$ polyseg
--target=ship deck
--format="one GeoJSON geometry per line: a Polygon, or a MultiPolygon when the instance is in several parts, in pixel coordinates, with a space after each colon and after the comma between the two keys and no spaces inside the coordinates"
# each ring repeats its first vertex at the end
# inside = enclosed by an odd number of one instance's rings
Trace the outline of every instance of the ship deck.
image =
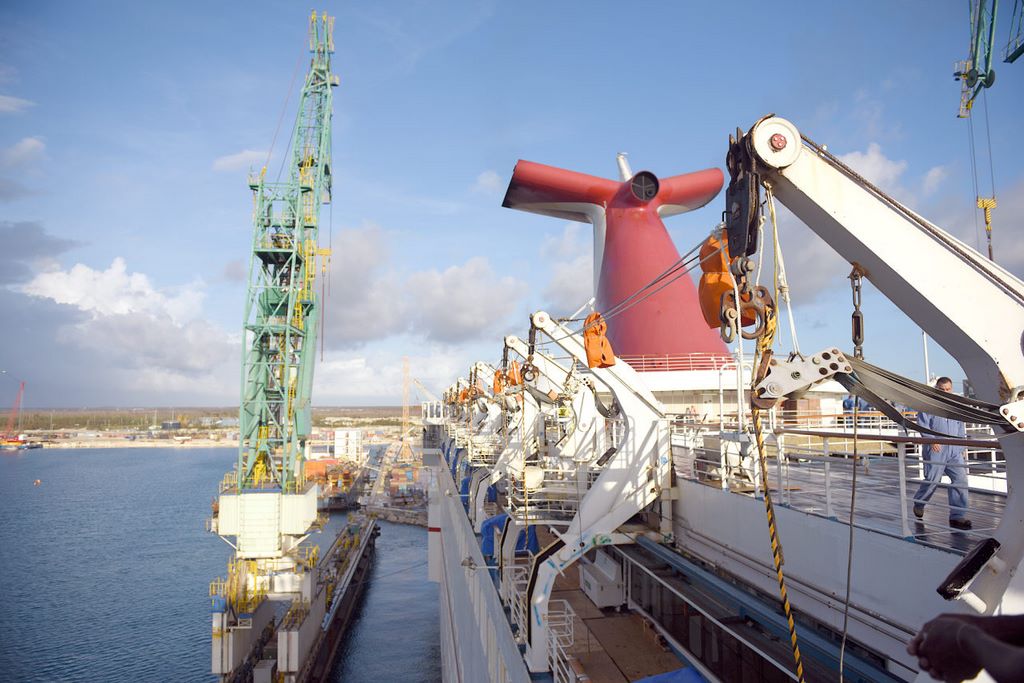
{"type": "MultiPolygon", "coordinates": [[[[577,563],[568,567],[556,579],[551,596],[551,600],[566,600],[574,612],[573,626],[574,640],[566,652],[574,661],[573,668],[594,683],[621,683],[638,680],[658,674],[677,670],[687,665],[671,649],[650,621],[636,613],[598,608],[580,588],[579,569],[577,563]]],[[[540,529],[537,534],[542,545],[554,540],[554,536],[545,529],[540,529]]]]}
{"type": "MultiPolygon", "coordinates": [[[[852,518],[856,527],[963,554],[967,552],[982,538],[988,537],[1001,522],[1007,494],[997,490],[1000,482],[1005,486],[1002,461],[987,454],[970,458],[970,484],[967,517],[974,527],[967,532],[949,527],[948,479],[943,479],[926,505],[923,518],[918,520],[913,513],[914,496],[922,482],[923,470],[921,457],[909,452],[901,459],[893,451],[877,450],[859,454],[855,488],[852,448],[848,443],[843,449],[787,449],[780,458],[773,446],[769,448],[768,480],[775,504],[848,524],[852,518]],[[855,504],[851,513],[851,501],[855,491],[855,504]]],[[[676,475],[740,495],[760,497],[758,479],[749,469],[727,468],[726,482],[721,480],[718,453],[697,449],[689,455],[676,456],[676,475]]]]}
{"type": "MultiPolygon", "coordinates": [[[[786,669],[791,656],[789,642],[767,632],[756,623],[739,615],[713,591],[689,581],[638,546],[615,547],[614,552],[651,575],[664,590],[687,596],[687,602],[698,611],[679,605],[676,617],[689,623],[689,640],[678,643],[671,639],[678,634],[664,631],[668,625],[657,621],[632,602],[620,609],[597,607],[581,588],[578,563],[571,564],[556,579],[551,596],[551,601],[565,600],[573,611],[573,641],[566,651],[577,680],[587,680],[597,683],[624,683],[678,670],[693,665],[680,657],[675,648],[681,646],[721,661],[735,659],[734,665],[726,665],[726,669],[736,675],[759,670],[765,680],[789,680],[793,675],[786,669]],[[786,663],[779,670],[768,664],[757,665],[750,662],[754,651],[771,655],[774,661],[786,663]],[[742,635],[742,641],[725,635],[715,624],[727,625],[734,633],[742,635]]],[[[804,659],[805,677],[808,681],[832,681],[834,672],[814,659],[804,659]]],[[[555,539],[548,529],[538,528],[538,537],[542,545],[555,539]]],[[[660,600],[667,604],[669,599],[666,592],[660,600]]]]}

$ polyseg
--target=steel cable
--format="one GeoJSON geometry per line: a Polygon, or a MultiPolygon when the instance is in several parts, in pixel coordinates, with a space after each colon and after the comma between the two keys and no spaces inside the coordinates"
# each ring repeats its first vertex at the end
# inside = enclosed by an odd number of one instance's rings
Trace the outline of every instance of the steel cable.
{"type": "Polygon", "coordinates": [[[716,250],[703,259],[698,258],[694,259],[691,255],[701,247],[698,245],[647,284],[640,288],[611,308],[607,314],[602,314],[602,318],[577,330],[571,330],[569,334],[561,337],[551,339],[556,342],[583,333],[601,322],[610,320],[651,297],[681,277],[691,272],[694,263],[701,263],[719,253],[723,247],[716,250]],[[647,292],[670,276],[672,278],[653,291],[647,292]]]}

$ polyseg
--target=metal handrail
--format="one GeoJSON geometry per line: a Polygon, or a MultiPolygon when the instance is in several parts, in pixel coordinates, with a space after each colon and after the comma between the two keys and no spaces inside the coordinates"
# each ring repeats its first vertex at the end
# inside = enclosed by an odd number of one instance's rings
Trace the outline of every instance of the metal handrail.
{"type": "MultiPolygon", "coordinates": [[[[987,496],[987,506],[971,506],[970,515],[976,523],[975,532],[998,525],[1006,495],[1005,460],[995,439],[957,439],[889,434],[857,434],[858,467],[867,472],[879,467],[883,476],[859,481],[858,490],[873,491],[874,515],[856,517],[855,526],[893,536],[925,542],[963,552],[948,534],[948,526],[927,520],[916,520],[911,514],[914,489],[923,482],[928,460],[920,455],[920,447],[935,443],[967,446],[965,462],[948,464],[966,470],[969,491],[987,496]]],[[[849,432],[768,427],[767,439],[769,478],[781,504],[835,520],[847,508],[853,463],[853,435],[849,432]]],[[[675,457],[676,476],[740,495],[760,497],[759,464],[753,441],[742,439],[743,432],[711,432],[686,425],[676,426],[677,442],[684,447],[675,457]]],[[[945,509],[944,496],[933,496],[930,506],[945,509]]],[[[936,487],[948,489],[953,485],[939,482],[936,487]]]]}
{"type": "Polygon", "coordinates": [[[554,683],[575,683],[576,677],[571,665],[568,651],[574,643],[574,632],[575,612],[566,600],[559,600],[551,599],[548,604],[547,622],[548,626],[548,662],[554,683]]]}
{"type": "MultiPolygon", "coordinates": [[[[981,439],[965,439],[929,436],[922,436],[916,437],[905,435],[858,434],[856,439],[866,441],[882,441],[894,443],[956,445],[986,449],[1001,449],[1001,446],[997,440],[981,439]]],[[[851,439],[853,434],[845,432],[831,432],[811,430],[802,430],[786,428],[775,428],[774,434],[792,434],[824,438],[851,439]]]]}
{"type": "Polygon", "coordinates": [[[675,354],[658,354],[622,355],[616,357],[630,365],[633,369],[641,372],[650,371],[684,371],[707,370],[716,371],[735,364],[735,359],[732,355],[703,353],[675,354]]]}
{"type": "Polygon", "coordinates": [[[526,591],[529,575],[529,567],[517,565],[506,566],[502,576],[502,592],[508,604],[511,622],[519,628],[521,632],[526,628],[526,591]]]}

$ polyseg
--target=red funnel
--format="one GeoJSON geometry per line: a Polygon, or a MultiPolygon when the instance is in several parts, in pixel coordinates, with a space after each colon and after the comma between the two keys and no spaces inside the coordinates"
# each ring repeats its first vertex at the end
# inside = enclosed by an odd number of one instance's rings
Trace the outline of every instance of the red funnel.
{"type": "MultiPolygon", "coordinates": [[[[595,239],[596,310],[605,314],[673,266],[680,257],[662,222],[662,218],[702,207],[718,194],[725,180],[720,169],[709,169],[659,180],[649,172],[636,173],[629,181],[619,182],[521,160],[517,163],[502,206],[593,224],[595,239]]],[[[704,323],[695,287],[689,275],[683,275],[652,295],[644,297],[665,284],[665,280],[634,299],[632,306],[608,320],[608,338],[618,356],[683,356],[695,353],[726,354],[728,350],[717,334],[704,323]]]]}

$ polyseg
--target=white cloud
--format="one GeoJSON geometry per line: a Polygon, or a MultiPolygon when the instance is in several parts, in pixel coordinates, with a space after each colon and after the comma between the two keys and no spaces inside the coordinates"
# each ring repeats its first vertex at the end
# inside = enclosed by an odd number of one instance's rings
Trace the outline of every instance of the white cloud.
{"type": "Polygon", "coordinates": [[[19,113],[36,104],[30,100],[4,95],[0,95],[0,113],[19,113]]]}
{"type": "Polygon", "coordinates": [[[100,316],[123,315],[137,313],[167,316],[178,324],[197,317],[204,296],[201,285],[195,283],[179,288],[177,292],[165,293],[155,289],[146,275],[139,273],[129,273],[124,259],[116,257],[109,268],[100,272],[82,264],[77,264],[67,271],[56,270],[37,274],[32,280],[18,289],[23,292],[35,296],[44,297],[59,303],[72,305],[81,310],[100,316]]]}
{"type": "Polygon", "coordinates": [[[361,228],[344,230],[336,236],[337,244],[332,258],[330,292],[326,310],[326,344],[334,346],[349,347],[404,333],[420,334],[430,340],[454,343],[485,335],[514,310],[528,287],[521,281],[496,274],[487,259],[478,257],[443,271],[433,270],[416,271],[404,277],[391,265],[386,233],[378,226],[370,224],[361,228]]]}
{"type": "MultiPolygon", "coordinates": [[[[1024,278],[1024,240],[1018,237],[1024,225],[1024,176],[1006,187],[1000,188],[997,194],[998,206],[992,211],[994,256],[997,263],[1020,278],[1024,278]]],[[[983,215],[975,206],[972,195],[965,190],[958,199],[948,198],[944,209],[931,216],[926,216],[942,228],[982,253],[987,254],[983,215]]]]}
{"type": "Polygon", "coordinates": [[[45,144],[39,137],[28,137],[21,140],[10,147],[0,151],[0,166],[11,168],[26,166],[45,159],[45,144]]]}
{"type": "Polygon", "coordinates": [[[540,252],[542,257],[548,261],[551,276],[543,292],[546,310],[556,315],[563,315],[571,313],[593,296],[593,249],[590,226],[574,222],[566,223],[561,233],[547,235],[542,243],[540,252]]]}
{"type": "Polygon", "coordinates": [[[48,234],[40,222],[24,221],[16,222],[0,220],[0,244],[4,245],[0,252],[0,284],[17,283],[30,280],[37,271],[53,267],[55,257],[72,248],[79,246],[78,242],[48,234]]]}
{"type": "Polygon", "coordinates": [[[486,335],[511,314],[528,289],[526,283],[509,276],[498,276],[485,257],[473,257],[461,266],[453,266],[442,271],[432,270],[413,273],[406,282],[406,293],[412,303],[410,314],[414,329],[432,340],[453,343],[486,335]]]}
{"type": "Polygon", "coordinates": [[[847,117],[855,128],[861,132],[861,137],[873,140],[889,140],[902,137],[902,128],[900,124],[885,119],[885,108],[883,102],[867,89],[861,89],[854,94],[853,103],[849,110],[847,117]]]}
{"type": "MultiPolygon", "coordinates": [[[[780,241],[793,306],[799,306],[815,302],[827,291],[843,285],[848,286],[848,277],[851,266],[808,227],[781,204],[776,204],[779,225],[780,241]]],[[[773,268],[772,250],[773,246],[770,234],[770,225],[766,223],[763,240],[765,253],[761,280],[763,284],[770,281],[773,268]]]]}
{"type": "Polygon", "coordinates": [[[213,371],[225,364],[235,367],[236,354],[234,346],[225,332],[207,321],[199,319],[177,324],[169,315],[129,313],[97,316],[64,331],[63,341],[109,355],[119,369],[129,369],[134,373],[143,372],[160,381],[159,386],[167,386],[166,382],[172,378],[193,379],[200,374],[213,371]]]}
{"type": "Polygon", "coordinates": [[[32,195],[34,192],[19,182],[12,179],[0,177],[0,202],[7,202],[19,199],[32,195]]]}
{"type": "Polygon", "coordinates": [[[869,181],[890,194],[895,193],[899,187],[898,183],[907,166],[907,161],[895,161],[886,157],[877,143],[871,141],[866,152],[856,151],[839,156],[840,160],[852,168],[869,181]]]}
{"type": "Polygon", "coordinates": [[[552,274],[543,294],[547,310],[554,315],[558,316],[571,314],[584,304],[593,296],[593,258],[588,255],[581,255],[570,261],[552,264],[552,274]]]}
{"type": "Polygon", "coordinates": [[[588,225],[575,222],[567,222],[560,234],[548,234],[543,239],[540,252],[542,256],[548,259],[570,259],[587,250],[592,253],[591,234],[592,228],[588,225]]]}
{"type": "Polygon", "coordinates": [[[473,191],[483,194],[492,195],[496,195],[502,192],[504,185],[503,180],[499,174],[492,170],[484,170],[477,178],[473,187],[473,191]]]}
{"type": "Polygon", "coordinates": [[[224,279],[231,282],[246,282],[248,277],[248,267],[242,259],[234,259],[225,264],[221,274],[224,279]]]}
{"type": "MultiPolygon", "coordinates": [[[[202,317],[203,286],[201,282],[161,289],[155,288],[146,274],[129,272],[123,258],[115,258],[109,268],[99,271],[79,263],[67,271],[55,270],[39,273],[28,283],[14,289],[30,296],[62,304],[67,313],[57,327],[55,339],[67,355],[90,360],[89,372],[100,372],[104,378],[104,400],[122,401],[122,396],[147,396],[162,402],[173,396],[178,400],[185,396],[190,403],[226,403],[237,399],[239,338],[202,317]]],[[[69,376],[66,381],[72,385],[76,378],[69,376]]]]}
{"type": "Polygon", "coordinates": [[[932,168],[926,173],[922,183],[922,191],[925,196],[933,194],[948,176],[948,169],[944,166],[937,166],[932,168]]]}
{"type": "Polygon", "coordinates": [[[405,318],[405,303],[399,275],[388,271],[389,254],[384,231],[373,223],[357,229],[345,229],[336,234],[330,270],[330,292],[326,305],[326,344],[334,346],[353,346],[399,333],[408,324],[405,318]]]}
{"type": "Polygon", "coordinates": [[[215,171],[234,171],[245,170],[258,165],[262,165],[266,159],[267,153],[265,150],[255,150],[245,149],[239,152],[219,157],[214,160],[211,167],[215,171]]]}
{"type": "MultiPolygon", "coordinates": [[[[402,389],[402,354],[386,350],[376,351],[370,353],[329,351],[323,362],[318,362],[313,393],[317,405],[364,404],[368,403],[395,405],[401,403],[402,389]]],[[[460,354],[448,348],[431,346],[409,357],[410,373],[426,386],[438,391],[449,384],[453,378],[470,365],[472,354],[460,354]]],[[[410,399],[415,401],[417,395],[426,400],[421,391],[413,387],[415,392],[410,399]]]]}

